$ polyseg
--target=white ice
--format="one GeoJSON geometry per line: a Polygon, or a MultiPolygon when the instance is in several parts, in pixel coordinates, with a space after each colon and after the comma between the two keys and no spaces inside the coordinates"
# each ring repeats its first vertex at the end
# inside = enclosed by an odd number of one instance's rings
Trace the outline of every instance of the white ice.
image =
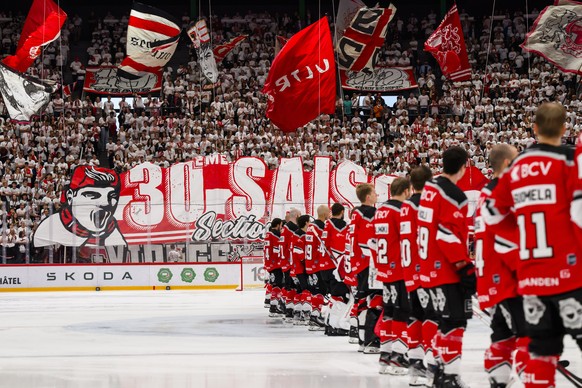
{"type": "MultiPolygon", "coordinates": [[[[81,387],[85,388],[102,387],[134,388],[155,387],[169,388],[192,387],[298,387],[348,387],[352,388],[407,387],[407,378],[383,376],[378,374],[378,356],[358,354],[356,345],[348,344],[346,337],[326,337],[320,332],[310,332],[304,327],[291,326],[267,317],[267,311],[262,307],[263,291],[156,291],[79,293],[0,293],[0,387],[81,387]]],[[[483,353],[488,343],[489,328],[475,318],[471,323],[465,338],[463,360],[463,376],[472,388],[489,386],[482,368],[483,353]]],[[[572,362],[571,370],[582,376],[582,358],[574,342],[568,338],[564,357],[572,362]]],[[[568,383],[560,378],[557,387],[568,387],[568,383]]]]}

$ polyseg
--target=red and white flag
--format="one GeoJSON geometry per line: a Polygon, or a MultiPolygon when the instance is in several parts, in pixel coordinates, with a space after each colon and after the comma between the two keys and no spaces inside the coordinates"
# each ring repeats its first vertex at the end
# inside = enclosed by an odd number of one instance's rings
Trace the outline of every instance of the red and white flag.
{"type": "Polygon", "coordinates": [[[249,35],[242,35],[236,37],[232,39],[228,42],[224,44],[216,46],[213,50],[214,55],[216,62],[221,62],[233,49],[244,41],[249,35]]]}
{"type": "Polygon", "coordinates": [[[582,74],[582,3],[575,5],[547,6],[540,14],[536,20],[532,29],[528,34],[522,46],[525,50],[535,53],[543,57],[563,71],[582,74]]]}
{"type": "Polygon", "coordinates": [[[442,72],[446,77],[454,81],[465,81],[471,79],[471,69],[463,36],[463,32],[459,16],[456,5],[453,5],[441,23],[425,43],[424,49],[432,54],[438,62],[442,72]]]}
{"type": "Polygon", "coordinates": [[[22,31],[15,55],[6,57],[2,62],[9,67],[20,72],[25,72],[32,65],[34,61],[41,53],[41,47],[45,46],[59,37],[61,29],[67,17],[66,13],[51,0],[34,0],[27,17],[22,31]]]}
{"type": "Polygon", "coordinates": [[[278,127],[285,132],[291,132],[304,125],[322,113],[333,113],[335,109],[336,89],[336,74],[333,47],[329,25],[326,16],[317,22],[300,31],[290,39],[275,58],[267,77],[263,91],[268,97],[267,117],[278,127]]]}
{"type": "Polygon", "coordinates": [[[177,46],[181,31],[177,20],[171,15],[154,7],[134,2],[131,10],[127,34],[127,56],[121,63],[117,74],[123,78],[136,79],[148,74],[160,72],[174,54],[177,46]]]}
{"type": "Polygon", "coordinates": [[[338,64],[341,68],[355,72],[359,72],[365,70],[370,72],[373,71],[385,40],[388,24],[395,15],[396,9],[392,4],[387,8],[363,8],[358,11],[345,31],[343,36],[339,40],[337,44],[338,60],[338,64]]]}
{"type": "Polygon", "coordinates": [[[194,47],[198,49],[203,44],[210,43],[210,36],[205,20],[201,19],[190,25],[187,32],[192,42],[194,47]]]}

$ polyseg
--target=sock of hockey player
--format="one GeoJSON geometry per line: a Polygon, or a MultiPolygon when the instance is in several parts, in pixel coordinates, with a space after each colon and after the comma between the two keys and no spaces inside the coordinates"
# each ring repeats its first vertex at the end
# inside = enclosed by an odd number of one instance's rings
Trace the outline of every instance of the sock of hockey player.
{"type": "Polygon", "coordinates": [[[444,376],[445,380],[448,376],[455,375],[459,376],[461,369],[462,342],[465,329],[463,328],[456,328],[446,333],[439,333],[435,338],[435,346],[438,352],[438,356],[441,360],[444,366],[444,376]]]}
{"type": "Polygon", "coordinates": [[[403,375],[408,374],[408,361],[405,356],[408,350],[407,330],[408,326],[406,322],[393,320],[392,325],[392,339],[393,337],[392,353],[390,359],[390,365],[391,367],[389,373],[395,375],[403,375]]]}
{"type": "Polygon", "coordinates": [[[525,388],[555,388],[555,377],[557,365],[559,358],[558,356],[538,356],[534,354],[530,354],[530,358],[526,365],[522,378],[525,388]]]}
{"type": "Polygon", "coordinates": [[[366,301],[356,300],[352,306],[350,313],[350,327],[349,342],[355,344],[360,344],[359,333],[359,329],[358,320],[359,310],[362,303],[366,301]]]}
{"type": "Polygon", "coordinates": [[[270,284],[268,282],[265,286],[265,296],[264,307],[269,309],[271,304],[270,304],[273,286],[270,284]]]}
{"type": "Polygon", "coordinates": [[[409,362],[410,363],[409,372],[410,377],[409,386],[424,386],[426,382],[426,369],[423,361],[425,356],[425,352],[422,340],[422,331],[423,323],[416,319],[412,319],[409,323],[407,329],[408,350],[409,362]]]}
{"type": "Polygon", "coordinates": [[[279,301],[281,297],[281,289],[278,287],[273,287],[271,293],[270,304],[270,308],[269,310],[270,316],[279,316],[281,313],[280,308],[279,310],[280,303],[279,301]]]}
{"type": "Polygon", "coordinates": [[[427,379],[431,381],[433,377],[432,372],[437,369],[436,354],[434,347],[434,341],[438,331],[438,325],[435,321],[429,320],[425,320],[422,324],[422,343],[425,353],[424,359],[427,367],[427,379]]]}
{"type": "Polygon", "coordinates": [[[296,290],[291,289],[290,291],[289,289],[285,298],[286,316],[287,320],[293,320],[293,316],[295,307],[296,290]]]}
{"type": "Polygon", "coordinates": [[[376,326],[375,331],[378,336],[380,340],[380,356],[379,361],[380,367],[379,374],[387,374],[389,371],[390,361],[390,357],[392,353],[392,347],[394,339],[392,335],[392,320],[388,317],[381,315],[376,326]]]}
{"type": "Polygon", "coordinates": [[[376,295],[368,299],[368,308],[366,312],[365,318],[364,329],[364,341],[365,345],[364,354],[376,354],[380,353],[380,342],[379,338],[375,335],[374,329],[378,320],[380,316],[381,309],[382,303],[382,295],[376,295]]]}
{"type": "Polygon", "coordinates": [[[516,341],[515,336],[507,339],[498,341],[492,343],[485,353],[484,364],[485,369],[488,374],[492,387],[502,384],[506,384],[510,381],[512,354],[516,345],[516,341]]]}
{"type": "Polygon", "coordinates": [[[528,362],[530,357],[528,347],[530,341],[529,337],[520,337],[516,339],[516,345],[514,357],[513,362],[513,368],[518,376],[521,376],[528,362]]]}
{"type": "Polygon", "coordinates": [[[302,308],[301,315],[301,324],[305,325],[309,325],[310,318],[312,311],[313,307],[312,305],[313,301],[313,297],[310,291],[306,290],[305,289],[302,293],[302,297],[301,298],[302,302],[301,307],[302,308]]]}

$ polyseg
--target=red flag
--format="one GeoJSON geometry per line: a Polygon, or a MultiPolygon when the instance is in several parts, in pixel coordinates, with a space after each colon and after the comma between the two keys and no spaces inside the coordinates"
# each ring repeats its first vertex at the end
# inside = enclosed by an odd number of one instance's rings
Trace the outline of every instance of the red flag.
{"type": "Polygon", "coordinates": [[[444,75],[448,78],[454,81],[463,81],[471,79],[471,70],[464,40],[462,28],[456,5],[453,5],[439,26],[428,39],[425,44],[424,49],[432,54],[439,64],[444,75]]]}
{"type": "Polygon", "coordinates": [[[333,47],[329,25],[326,16],[317,22],[300,31],[291,38],[275,58],[270,69],[263,91],[268,97],[267,117],[283,131],[290,132],[314,119],[321,113],[333,113],[335,109],[336,87],[336,74],[333,47]]]}
{"type": "Polygon", "coordinates": [[[6,57],[3,61],[4,64],[12,68],[21,72],[25,72],[33,63],[36,58],[40,55],[41,47],[46,45],[55,40],[60,36],[60,31],[67,17],[66,13],[61,9],[51,0],[34,0],[27,17],[23,28],[15,55],[6,57]]]}
{"type": "Polygon", "coordinates": [[[216,46],[213,50],[214,56],[217,63],[221,62],[234,48],[245,40],[249,36],[245,35],[235,37],[228,42],[224,44],[216,46]]]}
{"type": "Polygon", "coordinates": [[[473,166],[468,166],[466,171],[462,178],[458,181],[457,185],[464,191],[476,190],[480,190],[490,181],[477,167],[473,166]]]}
{"type": "Polygon", "coordinates": [[[275,56],[277,55],[282,48],[287,42],[288,40],[287,38],[283,36],[278,35],[276,36],[275,47],[275,56]]]}

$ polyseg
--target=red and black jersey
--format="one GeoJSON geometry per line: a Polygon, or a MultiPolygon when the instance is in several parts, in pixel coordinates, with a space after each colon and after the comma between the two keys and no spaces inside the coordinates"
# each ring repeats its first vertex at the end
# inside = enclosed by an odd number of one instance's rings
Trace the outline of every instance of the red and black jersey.
{"type": "Polygon", "coordinates": [[[265,270],[269,271],[269,272],[275,269],[281,268],[281,262],[279,253],[280,251],[280,231],[272,229],[269,229],[265,237],[264,252],[264,264],[265,270]]]}
{"type": "Polygon", "coordinates": [[[517,296],[517,279],[515,270],[519,261],[518,251],[519,233],[507,218],[499,223],[496,227],[487,227],[483,221],[481,214],[481,206],[490,196],[492,191],[498,183],[498,179],[494,179],[482,189],[475,215],[475,264],[476,268],[478,300],[482,309],[488,308],[501,302],[506,299],[517,296]]]}
{"type": "Polygon", "coordinates": [[[324,231],[324,221],[317,220],[310,224],[305,237],[306,246],[305,255],[305,270],[307,274],[312,274],[320,270],[319,265],[320,261],[327,255],[322,241],[322,235],[324,231]]]}
{"type": "Polygon", "coordinates": [[[570,212],[572,220],[576,226],[575,230],[580,249],[582,251],[582,133],[578,139],[575,155],[576,173],[576,177],[574,185],[574,192],[570,212]]]}
{"type": "Polygon", "coordinates": [[[468,232],[467,218],[468,200],[463,191],[446,177],[440,176],[426,183],[420,199],[417,218],[418,226],[418,247],[421,264],[420,280],[423,288],[429,288],[447,284],[459,283],[460,279],[457,273],[456,262],[469,261],[467,242],[468,232]]]}
{"type": "Polygon", "coordinates": [[[372,256],[374,260],[374,264],[377,270],[376,280],[385,283],[392,283],[403,279],[400,250],[400,214],[402,202],[395,200],[389,200],[377,207],[373,223],[375,231],[376,248],[372,250],[372,256]]]}
{"type": "Polygon", "coordinates": [[[305,267],[304,263],[305,259],[306,243],[306,232],[301,229],[297,228],[292,235],[292,250],[291,248],[292,254],[290,262],[291,262],[291,276],[296,276],[305,273],[305,267]]]}
{"type": "Polygon", "coordinates": [[[332,218],[325,222],[324,231],[322,235],[322,239],[328,252],[334,256],[333,260],[328,254],[320,263],[320,270],[334,269],[346,251],[346,238],[348,230],[348,224],[342,219],[336,218],[332,218]]]}
{"type": "Polygon", "coordinates": [[[291,248],[292,238],[294,231],[298,229],[297,225],[294,222],[290,221],[286,222],[282,229],[280,241],[280,251],[281,269],[285,272],[291,270],[291,261],[292,255],[291,248]]]}
{"type": "Polygon", "coordinates": [[[553,146],[545,144],[534,144],[517,157],[509,168],[500,178],[490,197],[481,208],[481,213],[487,225],[496,225],[509,216],[514,228],[519,230],[519,263],[517,268],[518,284],[518,292],[522,295],[552,295],[564,293],[579,288],[582,275],[582,255],[576,239],[576,227],[571,218],[570,212],[574,197],[577,174],[574,158],[575,154],[573,149],[562,146],[553,146]]]}
{"type": "Polygon", "coordinates": [[[369,267],[371,255],[369,241],[375,237],[375,231],[373,222],[376,210],[373,206],[361,205],[353,210],[352,215],[351,222],[349,227],[351,252],[346,264],[350,270],[348,272],[354,276],[369,267]]]}
{"type": "Polygon", "coordinates": [[[403,272],[403,276],[407,290],[411,292],[417,289],[420,285],[420,275],[421,267],[420,258],[418,253],[417,236],[417,216],[421,193],[415,193],[407,200],[402,205],[400,211],[400,243],[401,263],[403,272]]]}

